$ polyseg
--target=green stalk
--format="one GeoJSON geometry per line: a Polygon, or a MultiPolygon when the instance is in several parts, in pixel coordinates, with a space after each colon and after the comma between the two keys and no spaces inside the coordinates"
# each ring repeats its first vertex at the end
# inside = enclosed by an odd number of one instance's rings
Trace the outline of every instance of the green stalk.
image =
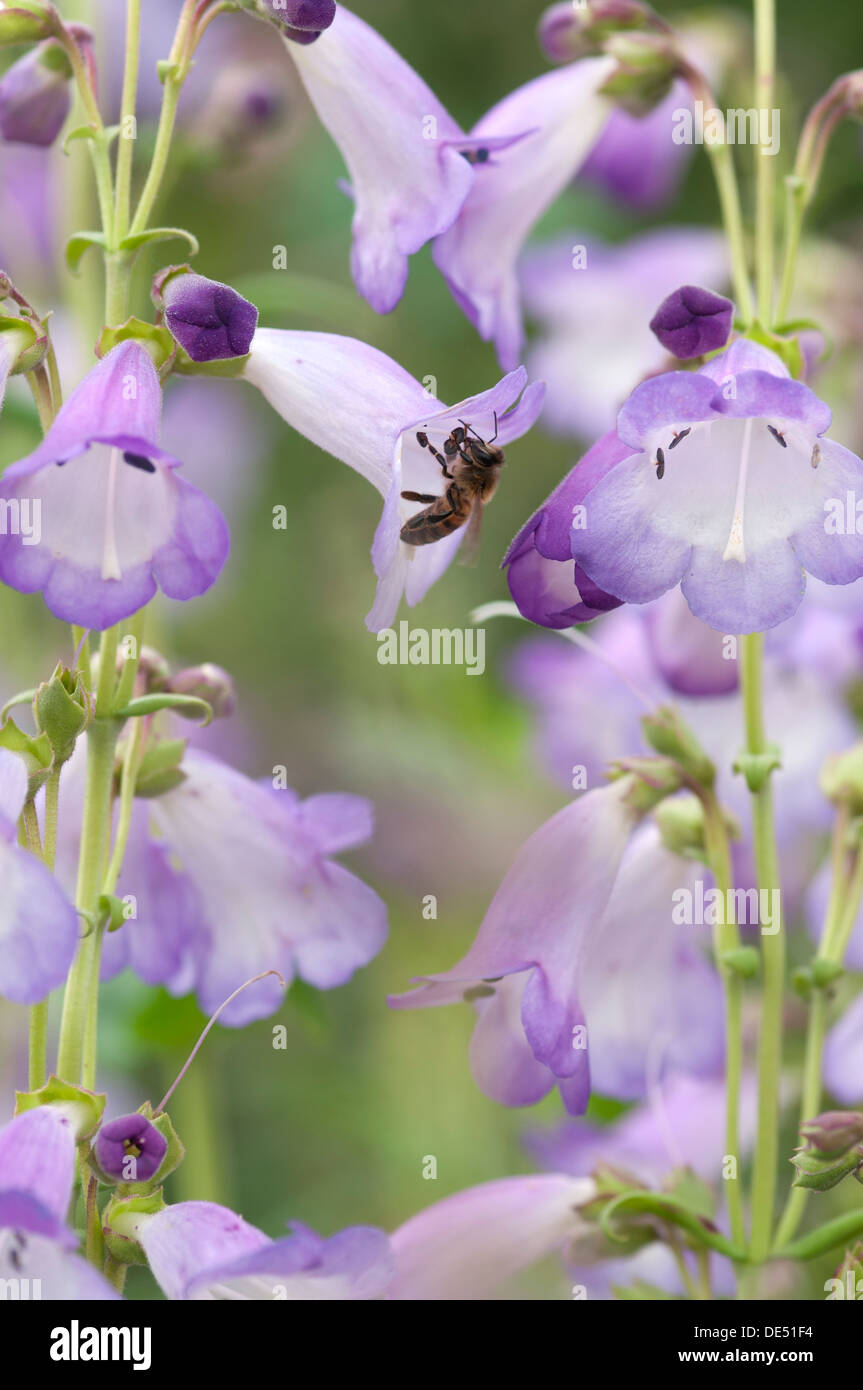
{"type": "MultiPolygon", "coordinates": [[[[763,1262],[769,1255],[776,1189],[778,1152],[779,1086],[782,1060],[782,1031],[785,973],[785,942],[780,910],[771,926],[776,929],[772,934],[762,933],[763,996],[758,1054],[758,1119],[752,1190],[752,1220],[750,1252],[753,1263],[763,1262]]],[[[767,751],[763,714],[762,691],[763,634],[748,634],[742,638],[741,680],[747,753],[758,757],[767,751]]],[[[768,773],[760,789],[751,793],[754,850],[758,887],[770,891],[780,886],[773,814],[772,792],[768,773]]]]}
{"type": "MultiPolygon", "coordinates": [[[[758,315],[762,326],[769,329],[772,325],[775,224],[775,185],[774,156],[766,154],[760,144],[755,145],[756,175],[756,278],[758,315]]],[[[772,110],[775,98],[775,67],[776,51],[775,0],[754,0],[755,48],[755,110],[772,110]]]]}
{"type": "Polygon", "coordinates": [[[135,118],[139,63],[141,0],[127,0],[126,45],[120,121],[121,128],[119,138],[116,169],[115,208],[115,227],[117,242],[121,241],[129,229],[134,139],[125,133],[127,126],[133,123],[135,118]]]}
{"type": "MultiPolygon", "coordinates": [[[[724,964],[722,958],[725,952],[737,949],[741,943],[737,923],[725,921],[723,912],[722,919],[714,928],[714,954],[724,993],[726,1042],[726,1155],[734,1157],[737,1167],[736,1176],[728,1181],[728,1205],[732,1238],[737,1245],[745,1245],[745,1220],[742,1183],[740,1177],[739,1107],[743,1062],[742,1008],[743,996],[743,981],[739,973],[724,964]]],[[[727,829],[716,796],[711,792],[704,797],[705,835],[708,860],[724,903],[729,901],[729,890],[733,885],[730,850],[727,829]]]]}
{"type": "Polygon", "coordinates": [[[158,195],[168,162],[173,135],[180,92],[190,64],[191,54],[187,49],[194,46],[193,24],[197,0],[185,0],[178,24],[168,61],[171,66],[165,75],[163,98],[151,164],[130,229],[132,235],[145,230],[158,195]]]}

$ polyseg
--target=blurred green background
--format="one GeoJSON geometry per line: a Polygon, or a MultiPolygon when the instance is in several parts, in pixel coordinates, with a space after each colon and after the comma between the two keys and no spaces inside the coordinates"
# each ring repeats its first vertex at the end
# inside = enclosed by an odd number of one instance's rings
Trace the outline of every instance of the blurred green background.
{"type": "MultiPolygon", "coordinates": [[[[366,482],[283,426],[249,388],[232,382],[223,389],[252,420],[248,439],[225,464],[237,475],[231,560],[214,592],[189,606],[157,604],[158,644],[175,666],[212,660],[229,669],[237,681],[244,771],[259,777],[282,763],[301,794],[340,789],[370,796],[378,809],[375,842],[350,862],[390,904],[391,938],[383,954],[344,988],[322,995],[296,987],[279,1015],[240,1031],[216,1029],[170,1108],[190,1155],[170,1184],[170,1196],[221,1199],[275,1236],[295,1217],[327,1233],[358,1222],[394,1227],[421,1207],[464,1186],[529,1169],[520,1134],[562,1115],[555,1095],[531,1113],[506,1111],[481,1095],[468,1073],[469,1007],[392,1014],[384,996],[405,988],[410,976],[449,966],[464,951],[516,847],[562,800],[531,752],[529,719],[500,677],[504,654],[525,634],[508,623],[488,626],[487,674],[471,679],[457,668],[381,666],[363,620],[374,594],[369,552],[380,500],[366,482]],[[287,1051],[272,1049],[272,1024],[288,1027],[287,1051]],[[272,507],[288,506],[288,529],[272,529],[272,507]],[[423,920],[422,898],[437,895],[438,920],[423,920]],[[426,1155],[437,1158],[437,1180],[422,1179],[426,1155]]],[[[223,24],[237,57],[268,52],[286,82],[286,119],[248,154],[220,147],[199,101],[179,131],[176,169],[157,220],[192,229],[202,242],[196,270],[250,292],[268,325],[332,330],[362,337],[393,356],[418,378],[433,374],[440,398],[451,402],[489,386],[500,374],[494,357],[460,313],[425,251],[413,258],[406,297],[391,317],[380,319],[354,295],[349,276],[350,205],[336,185],[344,170],[338,153],[299,94],[275,36],[239,15],[214,24],[201,50],[202,65],[223,24]],[[289,271],[272,270],[273,247],[287,246],[289,271]]],[[[507,91],[545,70],[533,33],[543,5],[517,0],[470,0],[458,5],[409,5],[402,0],[357,0],[353,7],[414,64],[465,128],[507,91]]],[[[124,976],[104,987],[101,1077],[113,1112],[162,1096],[203,1021],[190,1001],[174,1001],[124,976]]],[[[473,605],[508,595],[497,564],[514,532],[575,459],[575,449],[536,430],[509,449],[502,487],[486,516],[481,559],[476,569],[452,568],[421,606],[423,627],[463,626],[473,605]]],[[[791,161],[798,118],[838,73],[863,62],[863,14],[858,6],[781,0],[779,12],[783,108],[782,171],[791,161]]],[[[708,162],[698,152],[675,204],[643,220],[575,186],[558,202],[539,231],[571,225],[618,240],[647,225],[676,221],[714,223],[716,210],[708,162]]],[[[69,648],[67,635],[35,599],[1,591],[2,687],[34,685],[69,648]]],[[[860,131],[848,125],[836,137],[816,206],[815,225],[851,246],[859,245],[863,212],[860,131]]],[[[70,306],[88,343],[98,327],[99,277],[95,257],[76,284],[60,274],[34,295],[41,308],[70,306]]],[[[25,1080],[24,1011],[3,1005],[4,1081],[25,1080]]],[[[14,399],[0,431],[0,464],[19,456],[36,441],[27,406],[14,399]]],[[[83,212],[84,154],[74,147],[62,170],[66,225],[83,212]]],[[[535,1295],[565,1296],[566,1280],[552,1266],[525,1285],[535,1295]]],[[[148,282],[159,262],[142,258],[135,275],[135,311],[146,313],[148,282]]],[[[662,14],[708,14],[715,6],[661,3],[662,14]]],[[[138,1272],[129,1288],[148,1297],[150,1277],[138,1272]]],[[[743,87],[729,92],[729,104],[750,104],[743,87]]],[[[141,123],[141,152],[153,131],[141,123]]],[[[748,6],[731,7],[745,26],[748,6]]],[[[88,5],[61,6],[84,17],[88,5]]],[[[744,198],[750,170],[741,160],[744,198]]]]}

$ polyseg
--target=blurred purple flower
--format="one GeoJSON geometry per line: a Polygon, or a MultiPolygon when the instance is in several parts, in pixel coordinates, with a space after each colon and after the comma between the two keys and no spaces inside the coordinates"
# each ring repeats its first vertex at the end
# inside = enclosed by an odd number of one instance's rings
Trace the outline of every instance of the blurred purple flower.
{"type": "Polygon", "coordinates": [[[686,83],[677,78],[666,97],[644,116],[635,116],[621,108],[615,109],[580,171],[580,178],[598,187],[615,200],[640,212],[646,212],[662,206],[672,198],[682,181],[694,146],[675,143],[671,137],[675,112],[692,107],[691,94],[686,83]]]}
{"type": "Polygon", "coordinates": [[[16,1003],[35,1004],[64,982],[74,956],[78,937],[78,920],[76,912],[50,872],[30,853],[16,845],[17,824],[27,796],[28,779],[23,760],[4,749],[0,749],[0,880],[3,886],[0,895],[0,995],[16,1003]]]}
{"type": "MultiPolygon", "coordinates": [[[[137,915],[104,939],[103,974],[108,979],[128,966],[149,984],[164,984],[175,996],[195,991],[202,1011],[210,1015],[244,981],[265,970],[278,970],[288,983],[296,975],[320,990],[338,987],[379,952],[387,938],[387,908],[375,892],[335,860],[335,856],[370,839],[373,811],[367,800],[347,794],[323,794],[302,801],[292,790],[253,781],[210,755],[188,748],[181,765],[186,779],[175,789],[136,805],[118,896],[134,898],[137,915]]],[[[281,983],[273,976],[236,998],[219,1017],[224,1025],[238,1027],[275,1012],[285,998],[281,983]]],[[[83,796],[83,759],[76,753],[65,770],[64,801],[70,806],[69,825],[79,824],[71,812],[83,796]]],[[[76,832],[60,837],[57,869],[65,882],[73,876],[77,853],[76,832]]]]}
{"type": "Polygon", "coordinates": [[[25,594],[41,590],[48,607],[59,619],[102,630],[145,605],[160,587],[171,598],[188,599],[205,592],[214,583],[228,554],[229,542],[225,521],[212,501],[175,475],[180,463],[157,445],[162,392],[153,363],[141,345],[129,340],[116,346],[95,366],[62,407],[49,432],[34,453],[7,468],[0,482],[0,497],[40,505],[40,540],[10,533],[0,537],[0,579],[25,594]]]}
{"type": "Polygon", "coordinates": [[[416,435],[421,431],[439,452],[453,429],[465,420],[482,439],[491,439],[497,430],[497,444],[502,447],[528,432],[540,412],[543,390],[541,383],[528,384],[524,368],[510,374],[490,389],[450,407],[435,398],[391,358],[358,340],[329,334],[258,329],[242,377],[258,388],[283,419],[313,442],[361,473],[384,497],[384,507],[371,552],[378,583],[376,601],[366,621],[372,632],[390,627],[403,592],[410,607],[418,603],[453,560],[466,534],[463,527],[433,544],[415,548],[400,541],[401,527],[422,505],[401,497],[406,489],[437,496],[443,492],[442,469],[428,448],[421,447],[416,435]]]}
{"type": "Polygon", "coordinates": [[[293,1223],[291,1235],[275,1241],[228,1209],[211,1202],[189,1201],[170,1206],[156,1215],[140,1217],[137,1232],[154,1276],[170,1300],[201,1300],[226,1299],[310,1301],[363,1300],[381,1298],[393,1276],[393,1259],[385,1232],[372,1227],[352,1227],[326,1239],[300,1223],[293,1223]]]}
{"type": "Polygon", "coordinates": [[[863,480],[863,464],[854,454],[823,436],[831,421],[830,410],[802,383],[792,380],[778,356],[755,343],[741,339],[695,372],[669,372],[637,386],[618,416],[618,435],[634,451],[600,480],[585,499],[587,525],[572,531],[572,556],[599,586],[630,603],[645,603],[679,584],[694,614],[722,632],[749,633],[773,627],[795,612],[804,594],[806,570],[832,584],[846,584],[863,575],[863,536],[829,526],[827,513],[863,480]]]}
{"type": "Polygon", "coordinates": [[[400,1226],[390,1237],[396,1265],[395,1279],[387,1295],[389,1299],[422,1301],[489,1299],[509,1278],[556,1251],[570,1246],[590,1230],[580,1208],[593,1200],[597,1192],[593,1181],[558,1175],[525,1175],[489,1182],[460,1191],[429,1206],[400,1226]]]}
{"type": "Polygon", "coordinates": [[[684,284],[665,298],[650,321],[650,329],[665,349],[680,360],[694,358],[718,350],[726,345],[732,328],[734,306],[730,300],[698,285],[684,284]]]}
{"type": "MultiPolygon", "coordinates": [[[[824,1082],[834,1097],[845,1106],[858,1105],[863,1099],[863,994],[860,994],[846,1009],[827,1035],[824,1052],[823,1073],[824,1082]]],[[[859,952],[859,942],[855,951],[859,952]]]]}
{"type": "Polygon", "coordinates": [[[0,79],[0,137],[7,142],[45,147],[53,144],[61,130],[71,107],[68,65],[58,44],[49,40],[36,46],[10,66],[0,79]]]}
{"type": "Polygon", "coordinates": [[[121,1297],[92,1265],[74,1253],[78,1243],[75,1233],[65,1225],[75,1178],[75,1133],[72,1121],[61,1106],[45,1105],[21,1112],[0,1131],[0,1278],[5,1282],[28,1280],[33,1299],[108,1300],[121,1297]]]}
{"type": "Polygon", "coordinates": [[[669,906],[673,890],[697,871],[662,848],[655,827],[638,834],[625,854],[637,817],[628,803],[629,781],[625,779],[588,793],[559,812],[523,845],[493,900],[468,955],[447,973],[422,978],[421,989],[389,1000],[394,1008],[430,1007],[465,1000],[474,1002],[479,1016],[471,1045],[471,1069],[482,1091],[506,1105],[533,1105],[558,1083],[568,1112],[579,1115],[585,1109],[592,1086],[627,1099],[644,1094],[648,1073],[648,1052],[660,1043],[660,1064],[677,1063],[698,1071],[715,1069],[722,1052],[721,992],[712,970],[672,921],[669,906]]]}
{"type": "Polygon", "coordinates": [[[540,325],[540,335],[531,345],[526,359],[531,376],[548,384],[542,424],[557,434],[588,439],[602,435],[610,428],[623,401],[639,380],[665,368],[668,359],[647,325],[658,298],[673,291],[683,279],[721,286],[727,278],[727,253],[721,233],[703,228],[686,226],[652,230],[615,245],[604,245],[575,231],[527,250],[520,273],[526,311],[540,325]]]}

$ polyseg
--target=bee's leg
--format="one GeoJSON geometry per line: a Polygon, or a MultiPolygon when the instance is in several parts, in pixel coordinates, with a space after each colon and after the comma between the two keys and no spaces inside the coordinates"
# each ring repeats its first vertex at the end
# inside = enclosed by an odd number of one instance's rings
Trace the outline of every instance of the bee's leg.
{"type": "Polygon", "coordinates": [[[416,436],[417,440],[420,446],[428,450],[435,458],[439,464],[445,477],[451,480],[453,476],[449,471],[449,460],[437,449],[430,442],[426,434],[422,432],[418,432],[416,436]]]}
{"type": "Polygon", "coordinates": [[[402,491],[401,494],[402,499],[430,504],[439,499],[434,495],[418,493],[414,491],[402,491]]]}

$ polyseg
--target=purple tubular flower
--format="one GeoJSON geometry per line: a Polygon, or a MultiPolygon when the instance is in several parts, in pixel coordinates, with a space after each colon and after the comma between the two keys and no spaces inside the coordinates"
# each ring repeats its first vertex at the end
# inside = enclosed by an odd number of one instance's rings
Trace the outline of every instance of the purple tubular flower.
{"type": "Polygon", "coordinates": [[[51,873],[31,854],[16,844],[17,822],[27,796],[27,776],[23,762],[5,749],[0,749],[0,879],[3,889],[0,899],[0,995],[16,1003],[35,1004],[64,982],[74,956],[78,935],[78,920],[76,912],[51,873]]]}
{"type": "Polygon", "coordinates": [[[46,1105],[22,1112],[0,1131],[0,1279],[28,1287],[30,1297],[54,1300],[115,1300],[121,1297],[91,1264],[74,1253],[78,1237],[64,1224],[75,1180],[75,1128],[62,1106],[46,1105]]]}
{"type": "Polygon", "coordinates": [[[490,1182],[455,1193],[421,1211],[397,1229],[390,1238],[396,1261],[396,1276],[387,1297],[394,1300],[473,1300],[490,1298],[508,1278],[587,1234],[589,1227],[580,1209],[596,1197],[596,1184],[590,1179],[555,1174],[518,1176],[490,1182]]]}
{"type": "Polygon", "coordinates": [[[336,12],[336,0],[264,0],[264,4],[274,18],[285,26],[288,37],[302,43],[312,43],[321,33],[332,25],[336,12]]]}
{"type": "Polygon", "coordinates": [[[214,503],[174,473],[180,463],[158,446],[161,391],[153,363],[141,345],[129,340],[115,347],[93,369],[65,403],[37,451],[8,467],[0,481],[0,497],[38,515],[40,536],[11,534],[0,536],[0,579],[24,593],[41,591],[49,610],[64,621],[100,630],[137,611],[160,589],[169,597],[186,600],[205,592],[214,582],[227,558],[229,540],[226,523],[214,503]]]}
{"type": "Polygon", "coordinates": [[[75,1131],[71,1120],[59,1106],[46,1105],[22,1112],[0,1131],[0,1227],[17,1229],[48,1237],[72,1248],[76,1243],[75,1235],[66,1226],[66,1217],[75,1175],[75,1131]]]}
{"type": "Polygon", "coordinates": [[[139,1112],[119,1117],[101,1126],[95,1141],[96,1158],[106,1176],[125,1182],[147,1182],[156,1175],[167,1150],[167,1140],[151,1122],[139,1112]]]}
{"type": "Polygon", "coordinates": [[[641,211],[651,210],[667,203],[677,190],[692,154],[693,146],[675,143],[669,136],[675,112],[691,107],[691,95],[686,84],[678,78],[673,83],[667,96],[645,115],[636,117],[620,107],[615,109],[579,172],[579,178],[593,185],[618,202],[641,211]]]}
{"type": "Polygon", "coordinates": [[[625,848],[638,817],[627,801],[631,783],[624,778],[572,802],[536,831],[521,848],[495,896],[469,952],[451,971],[421,979],[421,989],[389,999],[393,1008],[429,1007],[466,1000],[476,1002],[479,1017],[471,1048],[472,1067],[480,1088],[499,1102],[511,1105],[534,1104],[557,1083],[568,1112],[582,1114],[590,1095],[590,1072],[581,989],[585,961],[593,936],[600,931],[625,848]]]}
{"type": "Polygon", "coordinates": [[[46,147],[51,145],[58,136],[69,113],[71,102],[68,67],[64,71],[64,57],[58,45],[50,41],[38,45],[12,65],[0,80],[0,136],[7,142],[46,147]]]}
{"type": "Polygon", "coordinates": [[[169,1300],[210,1300],[223,1298],[261,1300],[285,1299],[293,1301],[366,1300],[381,1297],[393,1277],[393,1259],[385,1232],[371,1227],[350,1227],[327,1240],[300,1223],[293,1223],[291,1235],[275,1241],[225,1207],[205,1201],[188,1201],[171,1206],[154,1216],[141,1218],[138,1235],[153,1273],[169,1300]]]}
{"type": "Polygon", "coordinates": [[[172,335],[193,361],[206,362],[244,356],[248,353],[258,318],[258,309],[229,286],[195,274],[173,275],[167,282],[161,296],[165,306],[165,322],[172,335]]]}
{"type": "Polygon", "coordinates": [[[614,67],[612,58],[590,58],[547,73],[516,90],[482,117],[470,135],[477,146],[507,137],[511,143],[494,161],[478,166],[472,189],[452,226],[435,240],[434,259],[456,300],[484,340],[493,341],[502,366],[508,371],[518,363],[524,339],[516,265],[524,242],[537,221],[580,168],[597,139],[613,107],[598,91],[614,67]]]}
{"type": "Polygon", "coordinates": [[[283,419],[312,441],[362,474],[384,497],[384,507],[371,552],[378,583],[376,601],[366,620],[372,632],[390,627],[403,592],[410,607],[418,603],[454,559],[466,533],[463,527],[433,544],[415,548],[400,541],[401,526],[423,505],[402,498],[404,490],[438,495],[443,492],[442,470],[430,451],[416,439],[419,432],[439,451],[461,420],[467,422],[480,437],[504,447],[530,429],[542,408],[543,388],[540,383],[527,384],[527,375],[522,367],[486,391],[450,407],[435,398],[393,360],[359,340],[327,334],[258,329],[242,376],[258,388],[283,419]]]}
{"type": "Polygon", "coordinates": [[[586,495],[605,474],[631,452],[612,431],[605,435],[570,472],[515,537],[502,563],[512,596],[524,617],[544,627],[564,628],[586,621],[618,606],[620,601],[594,584],[583,570],[572,562],[570,535],[576,513],[586,495]]]}
{"type": "Polygon", "coordinates": [[[650,323],[650,328],[662,345],[673,355],[682,360],[697,357],[724,347],[731,332],[734,307],[731,301],[712,291],[696,285],[684,285],[669,295],[659,307],[650,323]]]}
{"type": "MultiPolygon", "coordinates": [[[[136,805],[118,895],[134,895],[138,916],[105,937],[102,976],[109,979],[128,967],[150,984],[162,984],[176,996],[195,991],[202,1011],[210,1015],[240,984],[263,971],[277,969],[287,982],[297,975],[319,990],[342,986],[383,948],[388,929],[386,905],[368,885],[337,862],[336,856],[367,842],[373,831],[373,809],[367,800],[347,794],[323,794],[302,800],[291,790],[253,781],[211,755],[189,748],[181,766],[186,778],[176,789],[136,805]],[[255,923],[255,931],[238,930],[238,923],[255,923]]],[[[238,1027],[272,1014],[284,1001],[284,989],[275,977],[262,980],[234,1000],[220,1016],[221,1024],[238,1027]]],[[[73,809],[83,799],[84,759],[77,751],[64,770],[64,798],[70,808],[69,825],[77,824],[73,809]]],[[[57,863],[62,882],[74,881],[77,847],[75,835],[60,836],[57,863]]]]}
{"type": "Polygon", "coordinates": [[[585,497],[586,527],[572,531],[572,556],[599,586],[629,603],[646,603],[679,584],[693,614],[724,633],[747,633],[769,629],[795,613],[805,590],[805,571],[830,584],[847,584],[863,575],[863,536],[845,522],[848,495],[855,496],[863,481],[863,462],[853,453],[823,436],[831,421],[831,411],[802,383],[792,380],[778,357],[762,346],[742,339],[695,372],[670,372],[640,384],[623,407],[618,418],[618,435],[634,452],[609,471],[585,497]]]}
{"type": "Polygon", "coordinates": [[[863,994],[853,1001],[828,1034],[825,1045],[823,1073],[824,1080],[832,1095],[844,1105],[859,1105],[863,1100],[863,994]]]}
{"type": "Polygon", "coordinates": [[[348,169],[355,206],[351,265],[356,287],[378,313],[391,312],[402,296],[407,277],[409,256],[452,224],[473,183],[474,171],[459,151],[468,143],[463,133],[420,77],[371,27],[340,5],[330,28],[310,46],[288,45],[300,78],[321,121],[339,147],[348,169]]]}

